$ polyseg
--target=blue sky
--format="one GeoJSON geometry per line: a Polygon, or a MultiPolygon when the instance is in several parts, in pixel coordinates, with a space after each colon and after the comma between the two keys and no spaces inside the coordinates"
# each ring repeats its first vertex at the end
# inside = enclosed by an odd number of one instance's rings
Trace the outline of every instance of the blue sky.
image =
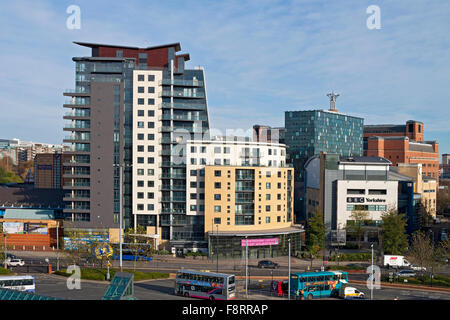
{"type": "Polygon", "coordinates": [[[0,69],[0,89],[2,122],[0,137],[55,143],[61,143],[63,136],[63,90],[74,87],[74,64],[71,57],[90,55],[90,49],[73,45],[72,40],[143,47],[180,41],[182,50],[191,54],[190,67],[205,66],[211,126],[220,130],[239,129],[244,132],[256,124],[284,126],[284,111],[329,108],[327,93],[333,90],[341,94],[337,101],[339,111],[364,118],[366,124],[404,123],[411,119],[423,121],[425,126],[425,140],[439,140],[441,153],[450,153],[450,2],[446,0],[408,0],[386,1],[375,0],[323,1],[319,0],[279,1],[258,0],[254,1],[61,1],[10,1],[2,3],[0,14],[0,69]],[[66,7],[77,4],[81,10],[81,30],[66,29],[66,7]],[[381,10],[381,30],[369,30],[366,25],[368,5],[378,5],[381,10]]]}

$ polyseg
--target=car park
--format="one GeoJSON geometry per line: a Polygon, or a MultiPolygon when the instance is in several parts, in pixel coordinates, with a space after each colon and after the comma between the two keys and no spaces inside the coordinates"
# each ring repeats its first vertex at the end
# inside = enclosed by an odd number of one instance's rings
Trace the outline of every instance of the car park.
{"type": "Polygon", "coordinates": [[[271,261],[269,260],[263,260],[258,262],[258,268],[270,268],[274,269],[279,268],[279,264],[271,261]]]}

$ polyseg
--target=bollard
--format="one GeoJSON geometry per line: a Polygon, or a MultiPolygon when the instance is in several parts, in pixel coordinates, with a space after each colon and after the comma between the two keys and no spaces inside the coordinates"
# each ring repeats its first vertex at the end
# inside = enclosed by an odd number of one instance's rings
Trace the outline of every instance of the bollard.
{"type": "Polygon", "coordinates": [[[48,273],[51,274],[52,272],[52,267],[49,263],[48,268],[48,273]]]}

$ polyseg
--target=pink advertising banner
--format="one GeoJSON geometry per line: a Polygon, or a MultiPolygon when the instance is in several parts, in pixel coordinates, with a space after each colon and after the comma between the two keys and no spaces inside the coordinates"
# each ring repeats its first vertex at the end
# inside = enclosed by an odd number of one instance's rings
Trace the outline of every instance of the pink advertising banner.
{"type": "Polygon", "coordinates": [[[241,246],[245,247],[246,245],[246,241],[248,246],[257,246],[274,245],[278,245],[279,241],[279,239],[277,238],[270,238],[266,239],[242,239],[241,242],[241,246]]]}

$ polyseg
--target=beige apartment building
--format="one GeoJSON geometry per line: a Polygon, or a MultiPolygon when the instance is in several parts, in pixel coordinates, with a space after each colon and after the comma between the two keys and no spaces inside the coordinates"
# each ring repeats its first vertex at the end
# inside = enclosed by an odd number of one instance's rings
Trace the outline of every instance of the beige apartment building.
{"type": "Polygon", "coordinates": [[[276,229],[288,228],[292,226],[293,190],[293,168],[277,168],[234,166],[205,166],[205,233],[213,233],[219,230],[224,232],[235,231],[268,231],[276,229]]]}
{"type": "Polygon", "coordinates": [[[436,179],[426,176],[422,176],[422,164],[414,164],[398,163],[398,173],[414,178],[415,182],[414,187],[414,192],[421,195],[421,202],[425,209],[430,213],[433,218],[436,218],[436,205],[437,187],[437,183],[436,179]]]}

